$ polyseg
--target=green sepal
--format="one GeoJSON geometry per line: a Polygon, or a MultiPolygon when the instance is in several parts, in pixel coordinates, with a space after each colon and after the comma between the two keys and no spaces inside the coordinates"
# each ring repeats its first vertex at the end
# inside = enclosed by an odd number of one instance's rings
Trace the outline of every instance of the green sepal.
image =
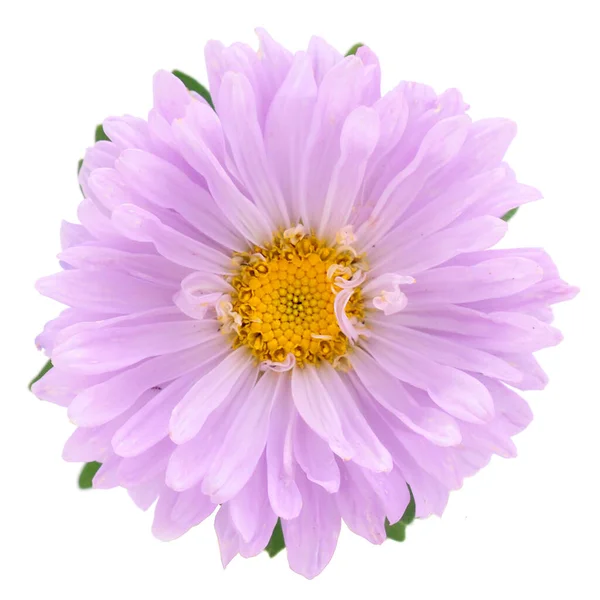
{"type": "Polygon", "coordinates": [[[415,519],[416,507],[414,497],[410,488],[408,485],[410,496],[410,500],[401,519],[397,523],[391,524],[386,518],[385,528],[388,539],[400,542],[404,541],[406,538],[406,526],[412,523],[415,519]]]}
{"type": "Polygon", "coordinates": [[[416,506],[413,494],[409,485],[408,487],[410,496],[410,500],[400,521],[407,525],[411,524],[414,521],[416,512],[416,506]]]}
{"type": "Polygon", "coordinates": [[[355,55],[360,47],[364,46],[364,44],[362,43],[357,43],[351,47],[348,51],[345,56],[355,55]]]}
{"type": "Polygon", "coordinates": [[[406,537],[406,524],[400,521],[394,524],[390,524],[386,518],[385,527],[387,538],[389,539],[400,542],[404,541],[406,537]]]}
{"type": "Polygon", "coordinates": [[[102,465],[101,463],[94,461],[85,464],[79,476],[78,485],[80,489],[88,489],[92,488],[93,479],[96,474],[102,465]]]}
{"type": "Polygon", "coordinates": [[[269,555],[272,558],[285,548],[285,543],[280,519],[278,519],[274,529],[271,537],[265,549],[265,550],[269,555]]]}
{"type": "Polygon", "coordinates": [[[518,210],[518,207],[517,207],[510,210],[501,217],[505,222],[507,222],[515,215],[518,210]]]}
{"type": "MultiPolygon", "coordinates": [[[[78,161],[77,172],[77,176],[79,176],[83,163],[84,162],[82,158],[78,161]]],[[[84,195],[83,189],[80,183],[79,186],[82,195],[84,195]]]]}
{"type": "Polygon", "coordinates": [[[211,95],[207,88],[205,87],[196,80],[190,76],[178,70],[173,70],[172,72],[185,86],[188,90],[193,91],[197,93],[202,96],[213,109],[215,109],[212,99],[211,95]]]}
{"type": "Polygon", "coordinates": [[[104,141],[110,141],[109,137],[106,134],[101,124],[100,124],[96,127],[95,134],[95,142],[104,141]]]}
{"type": "Polygon", "coordinates": [[[49,370],[53,368],[53,364],[52,364],[51,360],[48,360],[39,372],[31,381],[28,386],[28,389],[31,391],[33,385],[43,377],[49,370]]]}

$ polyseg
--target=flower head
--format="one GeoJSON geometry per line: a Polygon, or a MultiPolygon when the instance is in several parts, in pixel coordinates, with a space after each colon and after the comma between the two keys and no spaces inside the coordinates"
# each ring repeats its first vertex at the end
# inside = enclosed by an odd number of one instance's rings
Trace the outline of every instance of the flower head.
{"type": "Polygon", "coordinates": [[[260,30],[260,51],[210,42],[205,50],[214,109],[167,71],[154,78],[154,105],[147,118],[109,118],[102,125],[110,141],[100,141],[87,151],[79,179],[85,197],[78,210],[79,224],[63,224],[61,272],[38,281],[39,291],[69,306],[37,338],[55,365],[33,388],[39,397],[66,407],[77,428],[64,448],[65,460],[102,462],[95,487],[124,486],[143,510],[156,503],[153,531],[160,539],[175,539],[217,510],[215,525],[225,565],[235,555],[251,556],[263,551],[280,517],[291,568],[309,578],[319,573],[333,556],[342,519],[352,531],[377,544],[385,540],[385,521],[399,521],[413,493],[418,517],[442,513],[449,493],[496,455],[514,456],[512,437],[530,422],[531,412],[516,390],[541,389],[547,381],[532,352],[560,342],[560,333],[551,326],[551,304],[574,296],[543,249],[490,250],[507,232],[502,214],[540,196],[536,190],[520,183],[502,159],[516,128],[503,118],[472,122],[458,90],[437,94],[424,84],[402,83],[382,97],[378,60],[367,46],[345,58],[316,37],[305,51],[292,55],[260,30]]]}

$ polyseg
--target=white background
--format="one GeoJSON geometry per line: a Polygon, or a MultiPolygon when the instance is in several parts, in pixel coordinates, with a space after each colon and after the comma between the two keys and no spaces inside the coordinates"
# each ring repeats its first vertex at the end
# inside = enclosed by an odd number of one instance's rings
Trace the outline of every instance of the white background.
{"type": "Polygon", "coordinates": [[[47,598],[76,599],[309,598],[510,599],[549,598],[600,599],[599,568],[599,357],[600,263],[598,219],[600,152],[598,64],[600,53],[595,1],[447,2],[393,0],[268,2],[264,1],[63,2],[6,2],[0,10],[1,109],[0,113],[1,265],[2,372],[0,534],[1,559],[0,596],[7,600],[47,598]],[[443,519],[433,518],[410,526],[406,543],[387,542],[379,548],[343,530],[334,560],[321,576],[310,583],[288,570],[285,556],[237,559],[223,572],[211,519],[179,540],[165,545],[150,534],[151,515],[140,513],[121,490],[82,492],[75,485],[80,466],[61,461],[62,444],[72,430],[63,409],[36,401],[25,385],[44,360],[34,349],[33,338],[59,307],[34,293],[33,280],[56,269],[59,220],[74,217],[79,194],[75,173],[77,161],[92,140],[95,125],[108,115],[128,113],[144,117],[151,105],[151,80],[154,70],[178,68],[204,81],[203,44],[210,38],[256,44],[252,29],[259,24],[292,50],[303,49],[314,32],[344,51],[357,41],[368,43],[381,57],[386,91],[402,78],[425,82],[441,91],[450,86],[461,89],[474,117],[506,116],[519,123],[519,134],[508,156],[520,179],[543,190],[546,199],[523,208],[511,224],[505,245],[545,246],[556,260],[565,279],[583,288],[577,300],[556,309],[557,324],[565,334],[565,343],[539,356],[552,381],[544,392],[527,394],[536,416],[532,426],[515,440],[521,455],[515,460],[493,459],[489,467],[452,496],[443,519]]]}

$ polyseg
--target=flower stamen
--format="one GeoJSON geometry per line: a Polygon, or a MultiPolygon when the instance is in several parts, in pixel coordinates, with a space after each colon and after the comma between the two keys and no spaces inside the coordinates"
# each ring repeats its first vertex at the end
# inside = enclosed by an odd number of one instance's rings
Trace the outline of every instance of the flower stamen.
{"type": "MultiPolygon", "coordinates": [[[[357,252],[346,244],[331,247],[310,233],[301,224],[275,235],[272,242],[262,247],[254,247],[247,253],[238,253],[242,261],[229,280],[235,292],[219,303],[217,311],[226,333],[235,333],[233,347],[247,346],[260,363],[262,369],[285,370],[326,361],[336,365],[340,364],[339,358],[347,354],[350,345],[355,342],[355,336],[349,340],[343,323],[365,321],[361,286],[366,274],[355,265],[357,252]],[[335,303],[336,297],[342,290],[344,294],[343,316],[335,303]]],[[[349,229],[341,241],[348,243],[351,239],[349,229]]]]}

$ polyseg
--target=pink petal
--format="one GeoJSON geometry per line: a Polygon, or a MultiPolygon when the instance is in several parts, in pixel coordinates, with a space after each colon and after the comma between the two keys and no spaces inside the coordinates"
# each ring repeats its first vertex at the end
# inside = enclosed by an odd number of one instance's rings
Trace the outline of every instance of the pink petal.
{"type": "Polygon", "coordinates": [[[300,211],[298,192],[298,171],[297,167],[306,143],[306,132],[310,124],[317,93],[317,89],[312,71],[310,59],[306,54],[300,52],[295,55],[289,72],[274,97],[268,113],[265,126],[264,141],[268,162],[272,165],[288,208],[292,222],[298,222],[300,211]],[[294,114],[294,119],[289,119],[289,114],[294,114]]]}
{"type": "Polygon", "coordinates": [[[216,505],[210,501],[208,497],[201,493],[200,486],[179,493],[173,507],[170,517],[176,522],[187,522],[191,521],[199,523],[209,516],[214,512],[216,505]]]}
{"type": "Polygon", "coordinates": [[[407,167],[394,177],[377,201],[367,221],[360,226],[357,233],[365,248],[377,243],[402,215],[414,199],[428,178],[450,161],[460,149],[465,140],[470,123],[470,119],[463,115],[442,120],[435,124],[425,135],[415,157],[407,167]]]}
{"type": "Polygon", "coordinates": [[[238,379],[249,369],[253,367],[253,359],[246,347],[240,347],[224,358],[215,368],[200,379],[183,398],[173,411],[170,422],[170,436],[177,444],[181,444],[193,438],[199,431],[209,415],[225,400],[238,379]]]}
{"type": "Polygon", "coordinates": [[[298,517],[291,520],[282,520],[282,525],[287,551],[288,562],[291,569],[309,579],[313,578],[321,572],[332,558],[337,542],[341,525],[339,513],[335,503],[334,497],[322,488],[299,477],[298,481],[303,500],[303,507],[298,517]]]}
{"type": "Polygon", "coordinates": [[[61,248],[65,250],[73,246],[77,246],[90,241],[93,239],[89,232],[82,225],[70,223],[66,221],[61,222],[60,234],[61,248]]]}
{"type": "Polygon", "coordinates": [[[214,502],[224,502],[232,498],[246,483],[252,474],[265,448],[269,429],[270,415],[274,399],[278,394],[278,388],[281,384],[281,377],[273,371],[266,371],[262,376],[234,417],[216,456],[203,482],[203,492],[210,496],[214,502]],[[246,440],[242,445],[239,440],[246,440]]]}
{"type": "Polygon", "coordinates": [[[296,420],[296,412],[291,395],[289,378],[287,376],[284,385],[280,387],[278,396],[274,401],[266,448],[268,495],[273,511],[280,517],[288,519],[294,518],[298,515],[302,505],[302,500],[294,478],[293,437],[294,424],[296,420]]]}
{"type": "Polygon", "coordinates": [[[243,240],[234,231],[222,213],[214,205],[214,201],[206,190],[192,181],[177,167],[151,153],[136,149],[131,149],[123,152],[116,162],[116,168],[127,185],[138,194],[159,207],[175,211],[204,235],[231,249],[240,250],[244,248],[243,240]]]}
{"type": "Polygon", "coordinates": [[[263,137],[258,120],[256,102],[250,81],[242,75],[229,72],[222,78],[219,94],[219,113],[235,163],[243,184],[258,207],[262,212],[271,216],[276,227],[289,227],[291,223],[281,191],[274,177],[267,159],[263,137]]]}
{"type": "Polygon", "coordinates": [[[265,463],[264,456],[259,462],[253,474],[244,486],[228,503],[230,510],[230,516],[235,527],[240,534],[242,541],[247,543],[251,541],[262,528],[265,517],[265,509],[271,514],[267,492],[267,484],[265,463]]]}
{"type": "Polygon", "coordinates": [[[168,71],[160,70],[154,75],[153,82],[154,107],[169,123],[176,119],[184,116],[186,107],[191,101],[191,97],[189,92],[181,81],[174,75],[168,71]]]}
{"type": "Polygon", "coordinates": [[[129,495],[139,509],[145,511],[149,509],[157,499],[164,486],[163,477],[156,477],[153,481],[132,487],[127,490],[129,495]]]}
{"type": "Polygon", "coordinates": [[[461,437],[460,430],[455,420],[444,412],[435,408],[421,406],[410,395],[400,381],[388,373],[368,354],[357,347],[352,354],[351,361],[357,376],[364,385],[365,390],[387,410],[409,428],[435,444],[443,446],[452,446],[460,443],[461,437]]]}
{"type": "MultiPolygon", "coordinates": [[[[410,500],[410,495],[406,481],[398,468],[394,467],[389,473],[376,473],[366,470],[361,471],[368,484],[378,496],[386,516],[392,524],[398,522],[404,514],[410,500]]],[[[354,465],[347,465],[351,467],[354,465]]]]}
{"type": "Polygon", "coordinates": [[[132,204],[122,204],[112,212],[112,219],[115,226],[125,237],[138,241],[151,242],[162,256],[178,264],[195,270],[216,273],[226,273],[230,267],[229,260],[224,254],[197,241],[165,225],[156,217],[150,213],[132,204]]]}
{"type": "Polygon", "coordinates": [[[192,527],[198,524],[202,519],[202,515],[197,513],[189,516],[186,520],[181,520],[175,521],[172,516],[174,508],[180,495],[166,487],[164,487],[161,492],[155,510],[152,531],[153,535],[158,539],[162,541],[171,541],[181,536],[185,533],[192,527]]]}
{"type": "Polygon", "coordinates": [[[368,75],[368,82],[363,91],[363,103],[368,106],[373,105],[381,96],[381,69],[377,55],[367,46],[363,45],[357,50],[356,55],[363,63],[367,67],[365,70],[368,75]]]}
{"type": "MultiPolygon", "coordinates": [[[[506,176],[506,169],[498,166],[498,168],[478,174],[466,180],[462,178],[434,198],[406,219],[401,221],[394,230],[387,245],[393,245],[393,239],[401,239],[403,245],[428,236],[451,224],[472,205],[486,198],[492,189],[505,180],[506,176]]],[[[378,245],[378,252],[386,252],[382,247],[386,242],[378,245]]]]}
{"type": "Polygon", "coordinates": [[[322,486],[328,493],[334,493],[338,491],[340,483],[340,472],[334,455],[327,443],[323,440],[301,419],[296,419],[293,444],[294,456],[300,466],[306,475],[308,480],[322,486]]]}
{"type": "Polygon", "coordinates": [[[389,471],[392,467],[392,459],[389,453],[374,434],[361,412],[355,400],[336,370],[327,363],[319,365],[318,374],[325,390],[329,393],[341,422],[343,432],[351,450],[351,458],[356,464],[376,472],[389,471]]]}
{"type": "Polygon", "coordinates": [[[195,370],[214,355],[219,346],[213,342],[208,348],[204,345],[153,358],[121,372],[106,380],[88,387],[79,393],[70,405],[68,413],[71,420],[81,426],[87,427],[100,425],[111,420],[129,408],[144,391],[151,389],[160,389],[160,385],[182,376],[191,371],[195,370]]]}
{"type": "Polygon", "coordinates": [[[69,306],[83,308],[87,310],[116,314],[126,314],[169,305],[172,292],[167,288],[120,273],[108,270],[100,270],[92,272],[74,269],[57,273],[40,279],[36,284],[36,289],[42,294],[69,306]]]}
{"type": "Polygon", "coordinates": [[[163,441],[137,456],[121,460],[118,469],[118,477],[120,484],[124,487],[135,487],[152,481],[160,474],[164,475],[170,453],[171,453],[175,445],[168,439],[164,439],[163,441]]]}
{"type": "Polygon", "coordinates": [[[58,254],[58,259],[77,269],[94,270],[101,270],[108,269],[130,275],[138,279],[161,286],[175,287],[190,271],[173,263],[160,256],[153,254],[146,254],[129,252],[102,246],[83,245],[70,248],[58,254]]]}
{"type": "Polygon", "coordinates": [[[111,489],[120,485],[118,473],[118,468],[123,458],[112,455],[103,461],[102,465],[94,477],[92,483],[94,489],[111,489]]]}
{"type": "Polygon", "coordinates": [[[171,456],[166,474],[166,482],[169,487],[178,491],[186,490],[198,484],[204,477],[211,466],[234,417],[248,397],[255,385],[257,373],[254,369],[248,369],[244,375],[240,377],[220,406],[209,415],[199,433],[191,440],[178,446],[171,456]]]}
{"type": "Polygon", "coordinates": [[[218,328],[213,322],[189,320],[188,321],[157,323],[150,325],[128,326],[88,330],[75,334],[55,348],[52,357],[56,365],[62,368],[68,368],[83,374],[91,374],[117,370],[134,364],[144,359],[185,349],[200,345],[214,339],[218,334],[218,328]]]}
{"type": "MultiPolygon", "coordinates": [[[[172,410],[202,374],[203,370],[198,368],[189,375],[181,377],[162,389],[153,399],[127,421],[115,434],[112,439],[112,445],[116,453],[122,456],[136,456],[168,436],[168,428],[172,410]]],[[[197,366],[203,365],[200,361],[197,366]]]]}
{"type": "Polygon", "coordinates": [[[312,430],[329,444],[330,448],[337,454],[346,460],[351,459],[353,450],[343,433],[341,421],[336,409],[334,400],[324,386],[315,367],[308,366],[303,369],[292,369],[292,392],[294,403],[301,417],[312,430]]]}
{"type": "Polygon", "coordinates": [[[225,503],[219,509],[215,518],[214,524],[219,544],[222,565],[225,568],[238,553],[240,545],[241,538],[231,519],[229,504],[225,503]]]}
{"type": "Polygon", "coordinates": [[[259,245],[264,243],[271,238],[274,227],[270,218],[262,212],[245,196],[241,193],[215,155],[209,148],[205,140],[189,127],[186,127],[187,118],[174,124],[174,131],[180,151],[184,157],[206,180],[209,190],[218,206],[234,227],[247,239],[259,245]]]}
{"type": "Polygon", "coordinates": [[[78,394],[87,388],[104,380],[108,376],[102,375],[80,375],[54,367],[33,385],[31,390],[38,399],[51,402],[60,406],[67,407],[78,394]]]}
{"type": "Polygon", "coordinates": [[[468,267],[451,266],[434,269],[420,275],[416,283],[409,289],[409,302],[421,305],[428,304],[452,303],[456,304],[514,295],[530,287],[542,279],[543,272],[537,263],[528,259],[515,257],[493,259],[468,267]]]}
{"type": "Polygon", "coordinates": [[[340,156],[334,167],[322,210],[321,217],[317,234],[328,239],[335,239],[335,233],[347,224],[356,198],[361,188],[367,164],[376,146],[379,136],[379,117],[374,109],[361,106],[351,112],[345,121],[340,134],[340,156]]]}
{"type": "Polygon", "coordinates": [[[319,224],[318,216],[324,201],[335,164],[339,155],[340,134],[346,117],[361,104],[361,97],[367,83],[366,70],[361,60],[355,56],[350,56],[335,65],[324,77],[319,88],[311,124],[306,134],[307,138],[304,153],[299,165],[300,206],[302,219],[305,226],[317,228],[319,224]]]}
{"type": "Polygon", "coordinates": [[[440,365],[398,344],[392,345],[381,340],[373,340],[365,344],[368,351],[383,368],[395,377],[410,384],[427,391],[433,401],[450,415],[468,422],[480,423],[488,421],[493,417],[494,412],[493,401],[487,389],[479,381],[467,374],[451,367],[440,365]]]}
{"type": "Polygon", "coordinates": [[[378,496],[374,492],[362,474],[360,469],[355,467],[351,462],[341,468],[341,483],[339,492],[335,496],[336,503],[342,518],[350,530],[374,544],[382,544],[387,538],[385,527],[385,512],[378,496]]]}
{"type": "Polygon", "coordinates": [[[424,239],[416,241],[410,244],[399,246],[393,231],[390,235],[390,239],[396,239],[395,250],[385,254],[381,253],[381,258],[374,263],[373,274],[382,273],[393,269],[398,272],[409,273],[416,277],[419,273],[418,282],[422,276],[423,272],[449,260],[462,253],[487,249],[497,243],[505,234],[507,230],[507,223],[498,218],[490,216],[484,216],[451,226],[424,239]]]}
{"type": "Polygon", "coordinates": [[[111,445],[111,439],[116,430],[151,399],[156,392],[149,391],[137,400],[137,402],[122,414],[108,423],[97,427],[78,427],[67,440],[63,449],[63,459],[70,462],[86,462],[95,461],[104,462],[114,455],[111,445]]]}
{"type": "Polygon", "coordinates": [[[335,65],[343,60],[343,55],[319,36],[313,36],[310,40],[307,53],[311,58],[317,84],[321,84],[324,77],[335,65]]]}
{"type": "Polygon", "coordinates": [[[522,381],[523,374],[512,365],[493,354],[476,349],[457,341],[453,341],[443,336],[414,330],[392,322],[380,317],[372,320],[373,331],[375,335],[391,343],[402,345],[406,348],[423,355],[439,364],[448,366],[463,370],[482,374],[511,383],[522,381]]]}
{"type": "Polygon", "coordinates": [[[121,150],[129,148],[137,148],[151,150],[153,146],[149,135],[147,122],[139,118],[127,115],[122,117],[110,117],[104,120],[102,124],[105,132],[113,144],[121,150]]]}

